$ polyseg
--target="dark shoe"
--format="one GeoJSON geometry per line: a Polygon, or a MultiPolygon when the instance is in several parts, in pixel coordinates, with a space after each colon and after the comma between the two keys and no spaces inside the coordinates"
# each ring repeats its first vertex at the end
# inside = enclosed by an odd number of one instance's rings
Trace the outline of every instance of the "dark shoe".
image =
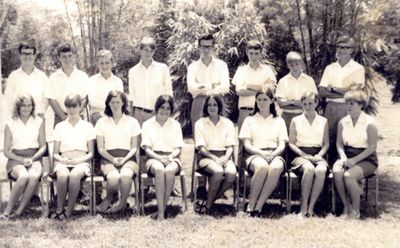
{"type": "Polygon", "coordinates": [[[204,200],[208,199],[207,198],[207,190],[205,186],[199,186],[196,191],[197,197],[197,199],[204,200]]]}
{"type": "Polygon", "coordinates": [[[67,217],[65,213],[65,211],[63,211],[60,213],[54,212],[49,214],[48,218],[55,220],[63,221],[63,220],[67,219],[67,217]]]}
{"type": "Polygon", "coordinates": [[[261,217],[261,213],[257,210],[253,211],[250,212],[250,217],[256,218],[254,217],[258,218],[261,217]]]}
{"type": "Polygon", "coordinates": [[[209,214],[209,210],[206,206],[206,200],[200,200],[196,201],[194,208],[194,212],[200,215],[202,215],[209,214]]]}

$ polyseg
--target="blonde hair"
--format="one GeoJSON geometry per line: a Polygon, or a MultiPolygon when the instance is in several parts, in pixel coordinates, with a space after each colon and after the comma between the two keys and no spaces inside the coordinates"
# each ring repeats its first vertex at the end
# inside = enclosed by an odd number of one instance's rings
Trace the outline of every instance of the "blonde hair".
{"type": "Polygon", "coordinates": [[[113,67],[114,65],[115,67],[115,62],[114,57],[111,51],[109,50],[101,50],[99,51],[98,51],[97,55],[97,59],[103,58],[110,59],[113,67]]]}
{"type": "Polygon", "coordinates": [[[346,103],[352,101],[356,102],[361,105],[362,105],[364,109],[368,104],[369,102],[369,98],[365,92],[361,90],[351,90],[347,92],[346,92],[344,96],[344,101],[345,99],[346,103]]]}
{"type": "Polygon", "coordinates": [[[301,56],[298,52],[292,51],[291,51],[287,54],[286,58],[286,62],[287,64],[291,62],[298,61],[303,62],[303,60],[301,56]]]}
{"type": "Polygon", "coordinates": [[[22,105],[24,100],[30,100],[32,104],[32,110],[30,115],[33,117],[35,117],[35,103],[33,98],[30,94],[26,94],[26,93],[18,96],[15,100],[14,109],[13,108],[12,118],[15,119],[19,118],[20,116],[20,109],[22,105]]]}

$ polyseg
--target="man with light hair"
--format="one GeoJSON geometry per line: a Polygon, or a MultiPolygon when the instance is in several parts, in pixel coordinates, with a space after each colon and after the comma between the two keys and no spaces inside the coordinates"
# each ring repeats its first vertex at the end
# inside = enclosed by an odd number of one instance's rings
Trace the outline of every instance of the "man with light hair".
{"type": "Polygon", "coordinates": [[[319,87],[320,96],[326,97],[327,104],[324,111],[324,116],[328,119],[329,133],[330,138],[329,161],[331,165],[337,160],[336,141],[336,137],[338,122],[347,114],[346,109],[346,104],[344,98],[345,93],[353,89],[362,89],[365,85],[365,71],[364,67],[352,59],[355,45],[354,39],[348,36],[341,36],[336,43],[336,49],[337,61],[327,66],[324,71],[319,87]]]}
{"type": "Polygon", "coordinates": [[[156,100],[159,96],[164,94],[173,95],[172,87],[172,83],[168,67],[166,64],[154,61],[153,57],[156,47],[156,43],[154,39],[149,37],[145,37],[141,41],[139,45],[141,61],[129,70],[129,97],[131,109],[133,112],[133,116],[138,120],[141,125],[154,115],[154,109],[156,100]]]}
{"type": "Polygon", "coordinates": [[[282,114],[281,116],[284,120],[288,131],[289,129],[292,118],[302,113],[302,107],[301,98],[304,93],[312,92],[318,95],[318,91],[313,78],[303,73],[304,64],[301,55],[296,52],[292,51],[287,54],[286,59],[286,63],[290,71],[287,75],[280,79],[278,83],[276,94],[275,96],[277,97],[279,106],[282,110],[282,114]]]}
{"type": "Polygon", "coordinates": [[[112,90],[120,91],[123,92],[123,83],[121,79],[113,74],[112,69],[116,64],[113,55],[111,51],[107,50],[99,50],[97,56],[97,64],[99,72],[89,78],[89,93],[88,93],[90,108],[90,120],[93,125],[95,125],[98,119],[104,116],[105,103],[108,93],[112,90]]]}

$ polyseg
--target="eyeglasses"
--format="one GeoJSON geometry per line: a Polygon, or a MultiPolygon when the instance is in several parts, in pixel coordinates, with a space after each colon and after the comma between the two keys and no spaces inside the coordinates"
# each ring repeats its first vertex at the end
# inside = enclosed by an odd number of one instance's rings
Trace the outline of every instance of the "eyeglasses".
{"type": "Polygon", "coordinates": [[[348,46],[337,46],[337,48],[342,49],[351,49],[354,47],[348,46]]]}
{"type": "Polygon", "coordinates": [[[25,53],[23,52],[19,55],[24,56],[32,56],[35,54],[31,53],[25,53]]]}

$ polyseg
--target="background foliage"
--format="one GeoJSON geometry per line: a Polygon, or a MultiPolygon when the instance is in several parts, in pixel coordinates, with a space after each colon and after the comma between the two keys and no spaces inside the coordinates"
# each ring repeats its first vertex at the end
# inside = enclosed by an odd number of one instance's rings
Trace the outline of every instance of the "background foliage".
{"type": "MultiPolygon", "coordinates": [[[[399,33],[400,3],[395,0],[298,0],[284,1],[262,0],[187,0],[144,0],[140,1],[126,0],[109,1],[105,0],[64,0],[64,11],[60,12],[47,10],[33,1],[22,5],[10,4],[11,1],[0,0],[1,34],[2,60],[3,74],[6,76],[19,65],[15,55],[15,48],[20,40],[34,38],[40,49],[36,64],[50,74],[59,65],[53,49],[61,42],[66,41],[73,43],[78,53],[77,65],[91,75],[96,73],[96,54],[99,49],[110,49],[114,53],[117,63],[115,73],[122,78],[126,87],[128,69],[139,61],[138,44],[141,38],[147,35],[154,36],[159,44],[154,59],[168,64],[173,78],[173,85],[179,111],[178,117],[184,128],[185,133],[190,133],[189,111],[192,98],[186,88],[186,69],[190,62],[199,58],[196,41],[201,34],[210,32],[215,35],[217,42],[214,54],[227,62],[231,78],[238,66],[248,61],[243,50],[247,39],[256,38],[264,43],[264,62],[272,65],[276,71],[278,80],[287,73],[284,58],[288,51],[295,50],[303,54],[307,71],[318,83],[326,65],[335,60],[335,43],[340,34],[350,34],[357,40],[356,60],[367,67],[367,91],[371,96],[371,111],[375,112],[377,102],[375,84],[383,75],[394,86],[393,101],[397,103],[400,99],[399,64],[399,33]]],[[[231,119],[236,120],[237,100],[233,88],[225,98],[228,107],[227,112],[231,119]]]]}

